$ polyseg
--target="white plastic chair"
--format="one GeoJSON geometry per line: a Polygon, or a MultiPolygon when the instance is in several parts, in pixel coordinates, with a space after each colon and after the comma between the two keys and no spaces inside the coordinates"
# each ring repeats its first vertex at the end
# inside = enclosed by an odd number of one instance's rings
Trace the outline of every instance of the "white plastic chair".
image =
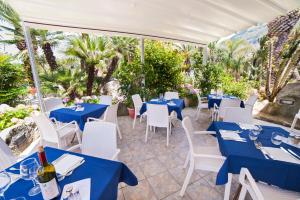
{"type": "Polygon", "coordinates": [[[168,109],[167,105],[153,104],[147,104],[147,124],[146,129],[145,142],[147,142],[148,135],[148,131],[150,127],[156,127],[167,128],[167,147],[169,144],[169,135],[171,132],[171,117],[169,116],[168,109]]]}
{"type": "Polygon", "coordinates": [[[100,98],[100,103],[98,104],[102,104],[111,106],[112,104],[112,96],[106,95],[101,95],[100,98]]]}
{"type": "Polygon", "coordinates": [[[242,123],[244,123],[251,124],[253,119],[252,118],[252,113],[250,108],[231,107],[230,107],[226,107],[225,110],[225,112],[223,120],[225,122],[242,123]]]}
{"type": "Polygon", "coordinates": [[[258,96],[254,94],[250,96],[245,103],[245,108],[249,108],[251,110],[251,114],[252,113],[254,106],[254,105],[256,102],[258,98],[258,96]]]}
{"type": "Polygon", "coordinates": [[[118,102],[117,104],[113,105],[107,107],[105,112],[104,115],[103,119],[91,118],[90,116],[87,120],[88,122],[91,121],[102,121],[114,123],[116,126],[118,134],[120,139],[122,139],[122,136],[118,123],[117,113],[119,104],[118,102]]]}
{"type": "Polygon", "coordinates": [[[179,99],[179,95],[178,92],[165,92],[164,99],[168,100],[175,99],[179,99]]]}
{"type": "Polygon", "coordinates": [[[41,113],[41,114],[34,116],[33,115],[33,120],[34,120],[41,134],[41,144],[45,146],[56,147],[54,148],[64,149],[68,145],[66,142],[67,137],[70,137],[76,135],[78,142],[81,143],[81,140],[80,131],[76,121],[73,121],[69,123],[64,124],[60,126],[56,127],[51,121],[45,114],[41,113]]]}
{"type": "Polygon", "coordinates": [[[82,144],[77,145],[77,146],[72,148],[73,149],[78,148],[78,146],[81,147],[81,153],[87,155],[105,159],[113,160],[117,160],[118,155],[121,151],[117,147],[116,125],[113,123],[101,121],[93,121],[91,122],[87,122],[84,129],[83,133],[82,144]]]}
{"type": "MultiPolygon", "coordinates": [[[[189,163],[189,169],[181,190],[180,192],[180,196],[183,196],[188,185],[194,169],[196,169],[213,172],[218,172],[224,162],[225,158],[221,154],[218,146],[200,146],[197,142],[199,138],[192,140],[192,138],[198,135],[211,134],[216,134],[212,131],[194,131],[191,121],[189,117],[185,117],[182,122],[182,125],[185,131],[188,140],[189,146],[189,151],[184,166],[185,169],[189,163]]],[[[232,174],[228,174],[228,182],[225,187],[224,200],[229,200],[230,190],[231,184],[232,174]]]]}
{"type": "Polygon", "coordinates": [[[299,118],[300,121],[300,108],[297,114],[296,114],[292,123],[291,128],[290,128],[292,132],[297,133],[297,135],[300,135],[300,131],[295,129],[296,124],[299,118]]]}
{"type": "Polygon", "coordinates": [[[292,191],[290,191],[278,188],[264,183],[256,182],[250,173],[248,169],[244,168],[242,168],[240,173],[239,180],[239,181],[242,186],[242,187],[241,191],[239,195],[239,200],[244,200],[246,196],[247,192],[248,192],[253,200],[293,200],[300,199],[300,193],[292,191]]]}
{"type": "Polygon", "coordinates": [[[221,101],[219,108],[216,104],[214,104],[214,108],[215,120],[217,120],[217,121],[221,118],[223,119],[224,118],[225,110],[228,107],[240,107],[241,101],[240,99],[233,99],[227,98],[223,98],[221,101]]]}
{"type": "Polygon", "coordinates": [[[143,102],[139,94],[134,94],[136,95],[132,95],[132,100],[134,104],[135,113],[134,117],[133,126],[133,130],[135,127],[136,119],[139,115],[140,117],[140,121],[141,123],[142,117],[146,115],[146,112],[141,115],[140,112],[140,110],[143,104],[143,102]]]}
{"type": "Polygon", "coordinates": [[[17,162],[17,160],[15,156],[13,154],[11,150],[4,141],[0,138],[0,171],[4,170],[17,162]]]}
{"type": "Polygon", "coordinates": [[[44,102],[46,113],[48,114],[52,111],[57,109],[65,107],[61,98],[57,97],[48,97],[50,98],[46,98],[43,100],[44,102]]]}
{"type": "Polygon", "coordinates": [[[202,109],[207,109],[208,107],[208,103],[203,103],[202,99],[199,93],[196,93],[198,101],[197,111],[196,118],[197,119],[199,119],[200,113],[202,109]]]}

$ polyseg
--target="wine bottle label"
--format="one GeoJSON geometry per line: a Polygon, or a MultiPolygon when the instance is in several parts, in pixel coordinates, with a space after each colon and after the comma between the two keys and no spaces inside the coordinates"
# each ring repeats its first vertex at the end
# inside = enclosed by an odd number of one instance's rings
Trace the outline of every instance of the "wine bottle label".
{"type": "Polygon", "coordinates": [[[39,183],[41,191],[43,198],[43,199],[48,200],[52,199],[58,196],[59,194],[59,189],[55,178],[54,177],[51,181],[44,183],[39,183]]]}

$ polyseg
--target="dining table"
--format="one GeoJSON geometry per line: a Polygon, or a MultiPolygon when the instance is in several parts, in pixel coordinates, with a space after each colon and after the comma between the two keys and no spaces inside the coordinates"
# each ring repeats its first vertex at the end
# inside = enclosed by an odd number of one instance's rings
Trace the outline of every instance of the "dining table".
{"type": "MultiPolygon", "coordinates": [[[[61,156],[65,154],[70,154],[78,156],[83,157],[85,162],[76,168],[71,174],[72,175],[67,176],[62,180],[58,182],[61,191],[65,185],[71,183],[81,180],[89,178],[91,179],[90,194],[90,200],[116,200],[118,193],[118,185],[121,181],[131,186],[134,186],[138,184],[137,178],[133,173],[124,163],[115,161],[108,160],[90,156],[72,152],[62,150],[49,147],[45,147],[48,162],[52,162],[61,156]]],[[[30,180],[24,180],[21,178],[15,182],[11,184],[4,194],[6,199],[10,199],[18,197],[24,197],[31,200],[42,200],[42,194],[40,193],[34,196],[28,196],[28,192],[33,186],[33,182],[30,180]]],[[[16,174],[18,172],[14,168],[20,169],[20,161],[11,167],[6,169],[7,172],[16,174]]],[[[26,158],[36,158],[38,161],[38,156],[36,152],[26,158]]]]}
{"type": "MultiPolygon", "coordinates": [[[[209,109],[213,108],[215,104],[219,107],[221,103],[222,99],[226,98],[233,99],[237,99],[237,97],[232,95],[222,94],[224,95],[210,94],[207,96],[208,104],[208,109],[209,109]]],[[[243,101],[241,101],[240,107],[242,108],[246,107],[245,106],[243,101]]]]}
{"type": "Polygon", "coordinates": [[[182,111],[185,107],[185,104],[183,99],[173,99],[169,100],[161,99],[151,99],[151,100],[147,102],[143,102],[143,104],[140,110],[140,114],[142,114],[146,112],[147,108],[147,104],[152,104],[167,105],[169,113],[169,114],[174,111],[177,115],[177,119],[181,120],[183,119],[182,115],[182,111]]]}
{"type": "Polygon", "coordinates": [[[82,109],[80,110],[76,110],[76,106],[66,107],[58,109],[51,111],[49,117],[55,119],[60,122],[67,123],[71,122],[72,121],[76,121],[81,131],[83,131],[85,123],[86,123],[88,118],[91,117],[96,118],[100,118],[105,111],[108,106],[108,105],[101,104],[87,103],[81,103],[80,105],[82,109]]]}
{"type": "Polygon", "coordinates": [[[271,185],[277,186],[283,189],[300,192],[300,151],[299,146],[290,142],[290,133],[282,128],[270,126],[260,126],[261,130],[256,141],[250,140],[249,135],[251,129],[241,129],[242,125],[240,124],[228,122],[212,122],[207,130],[216,132],[219,148],[222,155],[226,158],[222,166],[217,174],[216,183],[218,185],[226,184],[228,180],[228,173],[236,174],[240,173],[241,168],[246,168],[249,170],[256,181],[261,181],[271,185]],[[284,155],[294,162],[289,162],[285,160],[275,158],[271,156],[267,156],[265,151],[261,149],[266,147],[272,147],[285,153],[284,155]],[[236,131],[243,140],[239,141],[224,139],[221,134],[222,130],[236,131]],[[271,139],[273,133],[281,133],[284,141],[279,145],[274,144],[271,139]],[[259,142],[261,146],[256,146],[259,142]]]}

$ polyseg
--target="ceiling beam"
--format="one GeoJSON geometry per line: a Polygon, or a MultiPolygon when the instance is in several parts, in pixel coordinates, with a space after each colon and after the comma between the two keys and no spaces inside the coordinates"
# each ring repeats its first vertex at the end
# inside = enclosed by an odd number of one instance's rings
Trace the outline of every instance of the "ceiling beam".
{"type": "Polygon", "coordinates": [[[282,13],[280,14],[285,14],[289,11],[285,9],[276,2],[272,0],[255,0],[257,1],[264,5],[265,5],[271,8],[276,11],[282,13]]]}

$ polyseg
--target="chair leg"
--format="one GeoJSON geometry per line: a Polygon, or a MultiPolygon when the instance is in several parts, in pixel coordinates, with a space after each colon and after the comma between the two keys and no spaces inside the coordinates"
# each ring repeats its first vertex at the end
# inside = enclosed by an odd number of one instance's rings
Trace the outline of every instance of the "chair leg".
{"type": "Polygon", "coordinates": [[[134,117],[133,126],[133,130],[135,127],[136,119],[137,115],[135,115],[134,117]]]}
{"type": "Polygon", "coordinates": [[[187,154],[185,162],[183,168],[186,168],[189,162],[190,156],[190,152],[187,153],[189,154],[187,154]]]}
{"type": "Polygon", "coordinates": [[[140,115],[140,124],[142,121],[143,115],[140,115]]]}
{"type": "Polygon", "coordinates": [[[225,200],[229,200],[231,187],[232,178],[232,174],[230,173],[228,173],[228,181],[225,186],[224,199],[225,200]]]}
{"type": "Polygon", "coordinates": [[[194,170],[194,163],[190,163],[190,166],[186,177],[180,192],[180,196],[182,197],[185,193],[187,187],[190,181],[190,179],[194,170]]]}
{"type": "Polygon", "coordinates": [[[122,135],[118,124],[117,122],[117,131],[120,139],[122,139],[122,135]]]}
{"type": "Polygon", "coordinates": [[[145,142],[146,144],[147,140],[148,132],[149,127],[147,123],[146,129],[145,142]]]}
{"type": "Polygon", "coordinates": [[[169,126],[167,129],[167,147],[169,144],[169,126]]]}
{"type": "Polygon", "coordinates": [[[156,132],[156,127],[153,127],[154,131],[155,134],[156,132]]]}
{"type": "Polygon", "coordinates": [[[196,113],[197,111],[196,116],[196,120],[200,119],[199,118],[200,110],[198,107],[197,109],[196,113]]]}
{"type": "Polygon", "coordinates": [[[245,186],[242,186],[242,188],[240,192],[238,200],[244,200],[246,196],[247,192],[247,190],[245,186]]]}

